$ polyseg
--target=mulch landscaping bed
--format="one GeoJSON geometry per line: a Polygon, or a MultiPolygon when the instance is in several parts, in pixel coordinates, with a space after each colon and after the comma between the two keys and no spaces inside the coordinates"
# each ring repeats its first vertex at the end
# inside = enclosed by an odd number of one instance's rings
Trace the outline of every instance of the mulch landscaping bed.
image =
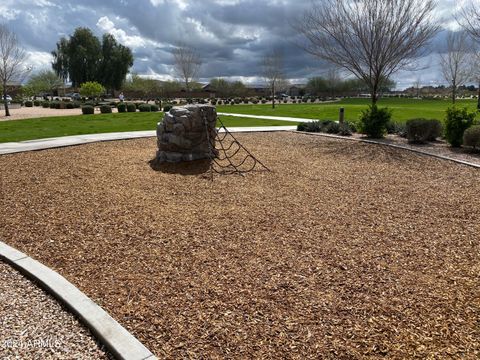
{"type": "Polygon", "coordinates": [[[480,172],[476,169],[391,148],[290,133],[237,135],[239,139],[274,172],[218,177],[211,183],[200,166],[189,168],[172,166],[156,172],[148,165],[156,150],[155,138],[103,143],[14,155],[1,156],[0,238],[55,269],[97,302],[161,358],[296,358],[301,359],[336,358],[477,358],[480,354],[480,172]]]}

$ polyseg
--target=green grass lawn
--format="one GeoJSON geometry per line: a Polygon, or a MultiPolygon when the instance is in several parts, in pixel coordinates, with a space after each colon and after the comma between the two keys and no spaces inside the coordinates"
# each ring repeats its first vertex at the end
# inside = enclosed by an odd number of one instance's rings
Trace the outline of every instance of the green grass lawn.
{"type": "MultiPolygon", "coordinates": [[[[225,105],[216,107],[218,112],[257,115],[295,117],[326,120],[337,120],[340,106],[345,108],[345,116],[347,120],[358,120],[361,111],[367,107],[371,102],[367,99],[345,99],[337,103],[317,104],[280,104],[274,109],[269,104],[253,105],[225,105]]],[[[445,111],[447,107],[451,106],[451,102],[446,100],[428,100],[400,99],[397,98],[393,99],[384,99],[379,101],[379,106],[390,108],[393,112],[393,121],[404,122],[409,119],[421,117],[426,118],[432,118],[443,120],[445,116],[445,111]]],[[[459,100],[457,105],[461,107],[466,107],[473,112],[476,108],[477,100],[459,100]]]]}
{"type": "MultiPolygon", "coordinates": [[[[112,132],[151,130],[156,129],[156,124],[162,119],[162,113],[140,113],[107,114],[85,115],[43,118],[0,122],[0,142],[19,141],[73,135],[112,132]]],[[[316,119],[338,119],[338,112],[340,107],[344,107],[347,120],[358,120],[360,114],[370,103],[368,99],[345,99],[337,103],[319,104],[280,104],[274,109],[269,105],[234,105],[218,106],[216,111],[221,112],[254,115],[260,115],[294,117],[316,119]]],[[[393,120],[400,122],[417,117],[444,119],[446,108],[450,106],[452,102],[445,100],[384,99],[379,102],[379,106],[387,107],[393,110],[393,120]]],[[[296,125],[296,122],[290,122],[247,118],[221,117],[227,127],[252,126],[279,126],[296,125]]],[[[473,112],[476,108],[476,100],[459,100],[458,106],[467,108],[473,112]]]]}
{"type": "MultiPolygon", "coordinates": [[[[83,115],[54,117],[7,121],[0,122],[0,143],[7,142],[20,141],[64,136],[86,134],[117,132],[152,130],[156,130],[156,124],[162,119],[163,113],[142,113],[138,112],[134,113],[83,115]]],[[[222,117],[223,123],[228,127],[263,126],[281,126],[296,125],[299,123],[280,121],[244,118],[222,117]]]]}

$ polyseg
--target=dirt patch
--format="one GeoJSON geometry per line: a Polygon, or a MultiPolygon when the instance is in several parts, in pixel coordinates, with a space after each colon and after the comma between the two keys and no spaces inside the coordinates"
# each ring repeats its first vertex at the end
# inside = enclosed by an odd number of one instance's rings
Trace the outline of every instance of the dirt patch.
{"type": "Polygon", "coordinates": [[[54,268],[94,299],[161,358],[333,358],[388,357],[392,358],[431,357],[477,358],[480,354],[480,243],[479,170],[386,147],[287,133],[237,135],[273,172],[215,178],[211,183],[199,169],[176,174],[173,168],[153,170],[149,163],[156,151],[155,139],[103,143],[0,157],[2,193],[0,204],[0,238],[54,268]]]}
{"type": "MultiPolygon", "coordinates": [[[[38,107],[23,107],[17,108],[10,109],[11,116],[7,117],[5,114],[4,110],[0,110],[0,121],[18,120],[25,119],[33,118],[52,117],[60,116],[81,115],[82,113],[81,108],[73,109],[54,109],[38,107]]],[[[95,108],[95,113],[100,114],[99,106],[95,108]]],[[[112,112],[117,112],[117,109],[113,108],[112,112]]]]}

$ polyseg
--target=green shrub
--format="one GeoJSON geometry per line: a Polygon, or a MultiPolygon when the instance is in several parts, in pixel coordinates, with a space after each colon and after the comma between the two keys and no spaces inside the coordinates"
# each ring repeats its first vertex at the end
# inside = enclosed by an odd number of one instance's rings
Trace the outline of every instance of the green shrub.
{"type": "Polygon", "coordinates": [[[369,108],[363,111],[360,117],[360,131],[368,136],[372,138],[382,138],[386,131],[386,126],[391,119],[392,114],[390,110],[386,108],[379,108],[375,105],[371,105],[369,108]]]}
{"type": "Polygon", "coordinates": [[[33,107],[33,102],[29,100],[27,100],[26,102],[25,100],[24,106],[27,107],[33,107]]]}
{"type": "Polygon", "coordinates": [[[117,105],[117,109],[119,113],[125,113],[127,110],[127,105],[124,103],[122,102],[117,105]]]}
{"type": "Polygon", "coordinates": [[[331,134],[335,134],[339,133],[340,129],[340,127],[339,123],[335,122],[331,121],[333,122],[330,122],[326,125],[321,128],[322,132],[325,132],[331,134]]]}
{"type": "Polygon", "coordinates": [[[94,107],[90,105],[85,105],[81,108],[82,110],[82,114],[86,115],[89,114],[94,114],[94,107]]]}
{"type": "Polygon", "coordinates": [[[386,126],[386,130],[388,134],[393,134],[398,135],[402,137],[406,137],[406,124],[393,121],[389,121],[386,126]]]}
{"type": "Polygon", "coordinates": [[[33,102],[34,106],[40,106],[41,104],[42,103],[38,100],[34,100],[33,102]]]}
{"type": "Polygon", "coordinates": [[[165,112],[169,112],[172,108],[174,106],[170,105],[166,105],[165,107],[164,105],[163,111],[165,112]]]}
{"type": "Polygon", "coordinates": [[[127,103],[127,112],[136,112],[137,110],[136,105],[132,103],[127,103]]]}
{"type": "Polygon", "coordinates": [[[101,105],[100,107],[100,111],[103,115],[104,114],[112,113],[112,107],[109,105],[101,105]]]}
{"type": "Polygon", "coordinates": [[[358,131],[358,127],[356,123],[352,121],[345,121],[345,124],[347,124],[349,128],[352,133],[356,133],[358,131]]]}
{"type": "Polygon", "coordinates": [[[51,109],[55,109],[56,107],[56,102],[51,102],[50,101],[49,106],[51,109]]]}
{"type": "Polygon", "coordinates": [[[145,103],[142,102],[136,102],[134,103],[136,107],[136,109],[140,109],[138,108],[145,103]]]}
{"type": "Polygon", "coordinates": [[[345,123],[339,124],[337,133],[340,135],[345,136],[351,136],[352,134],[352,130],[348,122],[343,122],[345,123]]]}
{"type": "Polygon", "coordinates": [[[453,147],[459,147],[462,145],[464,132],[472,125],[475,119],[476,113],[468,113],[467,108],[459,109],[454,106],[446,109],[445,130],[445,137],[448,143],[453,147]]]}
{"type": "Polygon", "coordinates": [[[74,108],[74,104],[70,102],[69,102],[67,103],[66,104],[66,109],[72,109],[74,108]]]}
{"type": "Polygon", "coordinates": [[[311,122],[304,122],[297,125],[297,129],[298,131],[313,132],[320,132],[322,128],[322,123],[319,121],[315,121],[311,122]]]}
{"type": "Polygon", "coordinates": [[[141,112],[151,112],[151,106],[148,104],[142,104],[138,106],[138,110],[141,112]]]}
{"type": "Polygon", "coordinates": [[[406,122],[406,137],[410,143],[424,143],[427,141],[434,141],[437,137],[441,135],[441,131],[442,127],[440,121],[433,119],[432,120],[420,118],[418,119],[411,119],[406,122]]]}
{"type": "Polygon", "coordinates": [[[50,102],[46,101],[45,100],[42,104],[42,107],[45,108],[50,108],[50,102]]]}
{"type": "Polygon", "coordinates": [[[464,132],[463,141],[464,145],[470,147],[471,147],[476,150],[480,148],[480,125],[476,125],[469,128],[464,132]]]}
{"type": "Polygon", "coordinates": [[[155,104],[151,104],[150,107],[150,111],[153,112],[158,112],[159,110],[159,106],[155,104]]]}
{"type": "Polygon", "coordinates": [[[442,122],[436,119],[431,119],[430,122],[430,127],[431,127],[430,131],[430,135],[427,140],[430,141],[434,141],[438,138],[442,136],[443,132],[443,127],[442,122]]]}
{"type": "Polygon", "coordinates": [[[80,108],[82,104],[80,103],[82,102],[76,101],[73,102],[73,107],[76,108],[80,108]]]}

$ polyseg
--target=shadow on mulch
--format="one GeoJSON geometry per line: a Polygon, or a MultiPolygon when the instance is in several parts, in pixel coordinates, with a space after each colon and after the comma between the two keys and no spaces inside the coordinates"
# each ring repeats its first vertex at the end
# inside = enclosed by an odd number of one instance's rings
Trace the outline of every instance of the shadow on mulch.
{"type": "Polygon", "coordinates": [[[159,163],[155,158],[149,161],[150,167],[155,171],[156,171],[168,174],[178,174],[186,176],[193,175],[199,175],[207,173],[209,171],[211,164],[211,160],[207,159],[177,163],[159,163]]]}

